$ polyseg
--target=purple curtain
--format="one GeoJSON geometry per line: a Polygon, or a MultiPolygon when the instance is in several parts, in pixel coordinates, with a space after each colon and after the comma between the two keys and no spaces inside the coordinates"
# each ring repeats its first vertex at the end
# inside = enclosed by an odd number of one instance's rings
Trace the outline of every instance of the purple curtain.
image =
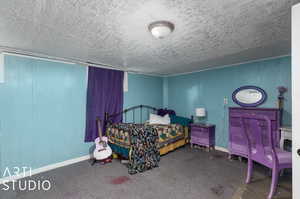
{"type": "MultiPolygon", "coordinates": [[[[89,67],[88,76],[87,102],[86,111],[86,123],[85,142],[93,142],[98,136],[96,117],[99,117],[104,122],[105,112],[107,112],[110,114],[117,113],[123,110],[123,84],[124,72],[115,70],[106,69],[93,67],[89,67]]],[[[114,118],[114,122],[122,122],[122,115],[118,116],[120,117],[114,118]]],[[[102,123],[103,135],[105,132],[105,124],[102,123]]]]}

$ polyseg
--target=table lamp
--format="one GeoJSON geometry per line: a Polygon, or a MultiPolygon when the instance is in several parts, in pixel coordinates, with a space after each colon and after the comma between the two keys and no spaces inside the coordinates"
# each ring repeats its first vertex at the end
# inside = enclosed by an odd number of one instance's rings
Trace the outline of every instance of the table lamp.
{"type": "Polygon", "coordinates": [[[196,117],[203,118],[206,116],[206,112],[205,108],[196,108],[195,113],[196,111],[196,117]]]}

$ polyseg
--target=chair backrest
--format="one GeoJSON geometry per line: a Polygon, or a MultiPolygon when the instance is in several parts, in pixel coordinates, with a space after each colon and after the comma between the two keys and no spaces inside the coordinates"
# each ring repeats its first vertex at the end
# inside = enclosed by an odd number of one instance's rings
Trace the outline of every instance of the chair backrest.
{"type": "Polygon", "coordinates": [[[256,161],[264,164],[268,163],[273,160],[278,161],[277,155],[275,151],[275,142],[274,144],[275,136],[272,132],[271,125],[271,120],[267,116],[259,115],[247,114],[243,114],[239,116],[242,128],[243,128],[243,135],[246,140],[247,144],[248,157],[256,161]],[[267,156],[271,155],[271,159],[267,156]]]}

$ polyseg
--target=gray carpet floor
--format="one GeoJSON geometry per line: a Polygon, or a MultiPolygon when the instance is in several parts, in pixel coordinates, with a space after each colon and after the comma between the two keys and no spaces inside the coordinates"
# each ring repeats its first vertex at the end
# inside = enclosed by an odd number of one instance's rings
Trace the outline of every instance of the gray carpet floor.
{"type": "MultiPolygon", "coordinates": [[[[126,167],[116,160],[109,164],[103,165],[98,164],[91,166],[89,161],[85,161],[39,174],[32,177],[30,179],[41,180],[50,179],[52,188],[48,191],[23,191],[17,190],[3,191],[1,188],[0,195],[0,199],[143,199],[230,199],[265,199],[269,190],[271,178],[267,169],[255,164],[253,182],[248,185],[244,184],[247,166],[246,161],[232,160],[227,160],[227,154],[218,151],[208,152],[198,149],[192,149],[187,146],[165,155],[161,158],[160,167],[154,169],[143,173],[132,175],[128,175],[126,167]]],[[[291,173],[287,172],[288,173],[280,177],[278,192],[275,198],[286,199],[291,198],[292,192],[291,173]]]]}

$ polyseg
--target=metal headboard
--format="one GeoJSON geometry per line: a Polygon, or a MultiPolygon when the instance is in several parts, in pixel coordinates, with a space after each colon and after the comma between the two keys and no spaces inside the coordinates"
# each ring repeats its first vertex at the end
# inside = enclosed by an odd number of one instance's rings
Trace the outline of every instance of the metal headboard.
{"type": "Polygon", "coordinates": [[[118,113],[117,113],[110,115],[106,112],[105,115],[105,119],[106,123],[114,123],[112,122],[114,118],[119,116],[121,115],[125,116],[123,118],[124,123],[128,122],[127,121],[127,117],[130,113],[128,112],[132,112],[132,119],[133,123],[136,123],[135,110],[138,109],[141,111],[138,111],[140,118],[139,122],[143,120],[143,110],[147,111],[148,118],[150,114],[151,113],[157,113],[157,110],[159,109],[146,105],[137,105],[139,106],[134,106],[126,109],[118,113]]]}

